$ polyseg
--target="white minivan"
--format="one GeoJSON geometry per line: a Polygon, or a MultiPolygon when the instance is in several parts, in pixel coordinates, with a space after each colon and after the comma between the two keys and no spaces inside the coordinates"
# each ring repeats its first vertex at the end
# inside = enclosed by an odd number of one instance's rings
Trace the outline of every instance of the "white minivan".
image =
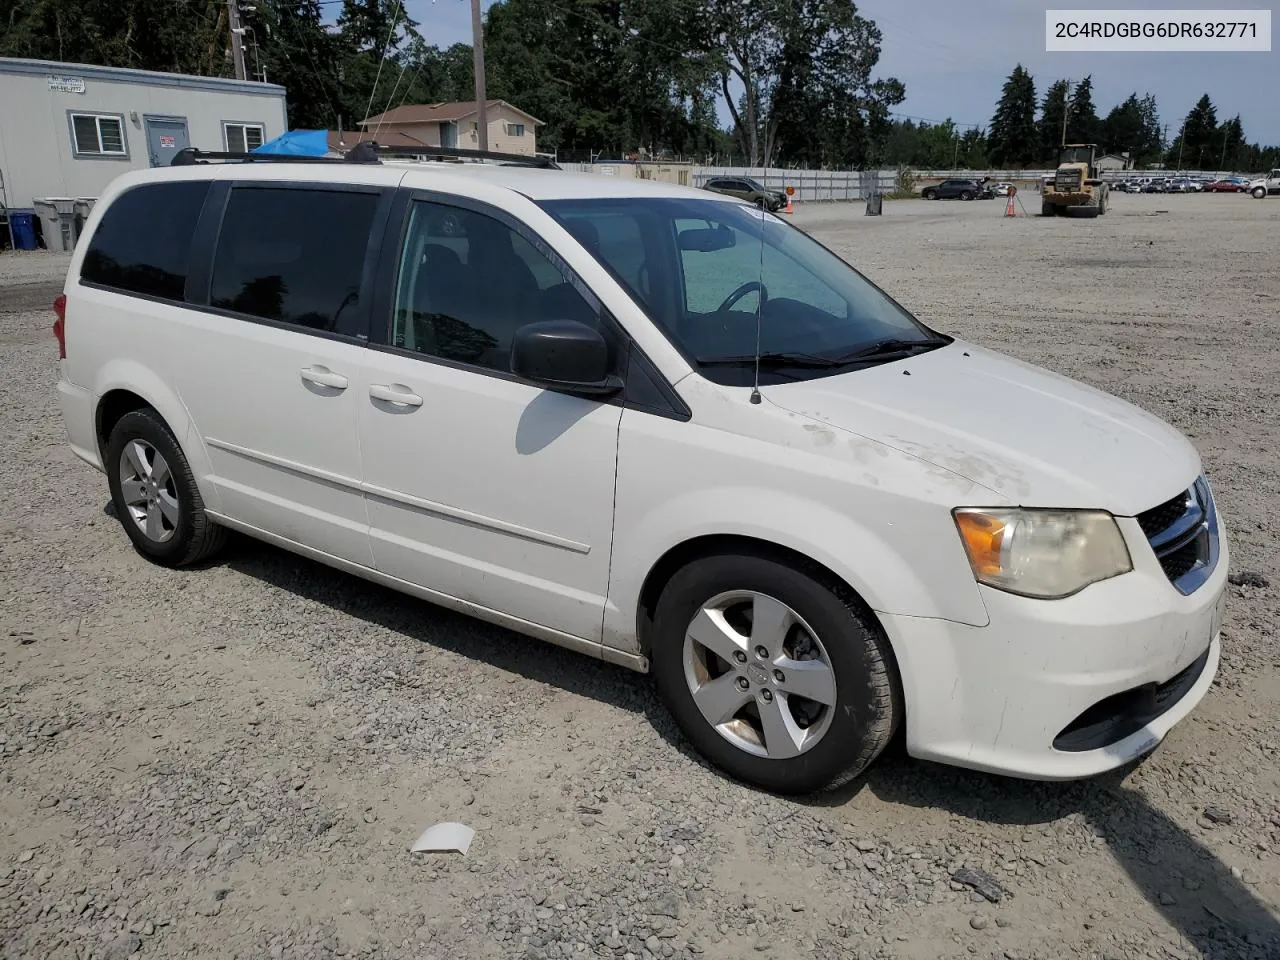
{"type": "Polygon", "coordinates": [[[1095,389],[932,330],[832,252],[785,220],[729,197],[655,182],[544,169],[546,162],[398,162],[365,152],[365,162],[211,162],[188,150],[183,165],[122,175],[98,201],[75,250],[55,326],[61,356],[58,392],[72,450],[106,475],[122,528],[145,558],[175,567],[208,558],[231,529],[479,618],[652,675],[663,699],[696,749],[727,774],[766,789],[798,794],[836,785],[862,772],[900,729],[911,756],[1035,779],[1071,779],[1110,770],[1148,752],[1203,698],[1215,675],[1229,549],[1196,449],[1167,423],[1095,389]]]}

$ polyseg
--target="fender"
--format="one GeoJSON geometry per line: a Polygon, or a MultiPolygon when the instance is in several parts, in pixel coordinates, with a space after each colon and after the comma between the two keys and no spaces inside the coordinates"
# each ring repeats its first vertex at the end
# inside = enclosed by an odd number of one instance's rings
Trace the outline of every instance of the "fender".
{"type": "Polygon", "coordinates": [[[752,538],[795,551],[827,567],[860,595],[875,612],[928,617],[949,617],[974,626],[984,626],[990,621],[948,513],[938,509],[933,553],[945,556],[947,568],[955,571],[954,577],[926,580],[920,576],[918,561],[914,564],[898,553],[884,536],[854,521],[851,516],[814,500],[759,487],[720,487],[689,492],[663,501],[658,507],[615,531],[613,561],[604,622],[604,644],[631,652],[641,652],[637,629],[641,591],[650,572],[670,550],[703,536],[732,535],[752,538]]]}
{"type": "Polygon", "coordinates": [[[217,488],[206,480],[212,471],[206,448],[180,395],[165,379],[146,366],[130,358],[115,357],[104,364],[97,373],[92,389],[95,397],[95,426],[97,413],[103,397],[114,390],[125,390],[140,397],[159,413],[172,431],[188,461],[198,489],[207,507],[216,512],[222,510],[217,488]]]}

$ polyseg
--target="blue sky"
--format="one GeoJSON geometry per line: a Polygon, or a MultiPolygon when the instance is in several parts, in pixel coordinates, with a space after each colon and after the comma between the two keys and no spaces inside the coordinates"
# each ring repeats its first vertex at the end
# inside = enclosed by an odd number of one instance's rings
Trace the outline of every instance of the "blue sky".
{"type": "MultiPolygon", "coordinates": [[[[1137,0],[1111,4],[1098,0],[1072,4],[1057,0],[1039,5],[1020,0],[972,0],[963,6],[949,0],[863,0],[857,4],[860,14],[876,21],[884,35],[879,74],[903,80],[908,99],[896,109],[905,115],[932,120],[952,119],[962,126],[988,125],[1003,82],[1018,61],[1034,74],[1039,95],[1054,79],[1093,76],[1094,102],[1101,116],[1132,91],[1154,93],[1172,138],[1187,111],[1207,91],[1218,110],[1219,122],[1240,113],[1248,140],[1280,145],[1280,51],[1264,53],[1051,53],[1044,51],[1045,9],[1170,9],[1172,3],[1137,0]]],[[[471,42],[469,0],[404,0],[426,41],[443,47],[456,41],[471,42]]],[[[1263,8],[1262,4],[1246,0],[1198,0],[1193,9],[1263,8]]],[[[481,0],[486,10],[492,0],[481,0]]]]}

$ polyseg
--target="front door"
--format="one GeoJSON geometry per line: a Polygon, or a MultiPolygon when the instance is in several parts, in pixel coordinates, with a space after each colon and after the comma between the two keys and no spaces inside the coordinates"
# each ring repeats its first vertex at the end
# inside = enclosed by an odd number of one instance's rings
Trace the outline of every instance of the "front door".
{"type": "Polygon", "coordinates": [[[523,228],[487,207],[458,206],[421,199],[409,203],[389,328],[371,335],[387,342],[368,351],[359,397],[359,431],[373,556],[377,570],[414,584],[580,638],[600,640],[608,581],[620,406],[543,389],[512,376],[509,361],[513,333],[522,324],[545,319],[576,319],[602,326],[601,313],[568,280],[568,271],[536,248],[523,228]]]}
{"type": "Polygon", "coordinates": [[[186,119],[163,119],[145,118],[150,167],[167,166],[178,151],[190,146],[186,119]]]}

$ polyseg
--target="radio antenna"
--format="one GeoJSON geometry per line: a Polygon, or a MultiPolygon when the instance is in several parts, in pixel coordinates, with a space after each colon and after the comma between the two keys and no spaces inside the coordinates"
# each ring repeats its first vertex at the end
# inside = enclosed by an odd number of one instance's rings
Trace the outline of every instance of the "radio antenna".
{"type": "Polygon", "coordinates": [[[759,228],[760,232],[759,247],[759,265],[757,299],[753,387],[750,397],[751,404],[761,404],[759,385],[761,342],[762,312],[766,294],[764,285],[763,268],[767,206],[768,176],[767,143],[764,164],[763,185],[766,196],[761,198],[760,203],[759,228]]]}

